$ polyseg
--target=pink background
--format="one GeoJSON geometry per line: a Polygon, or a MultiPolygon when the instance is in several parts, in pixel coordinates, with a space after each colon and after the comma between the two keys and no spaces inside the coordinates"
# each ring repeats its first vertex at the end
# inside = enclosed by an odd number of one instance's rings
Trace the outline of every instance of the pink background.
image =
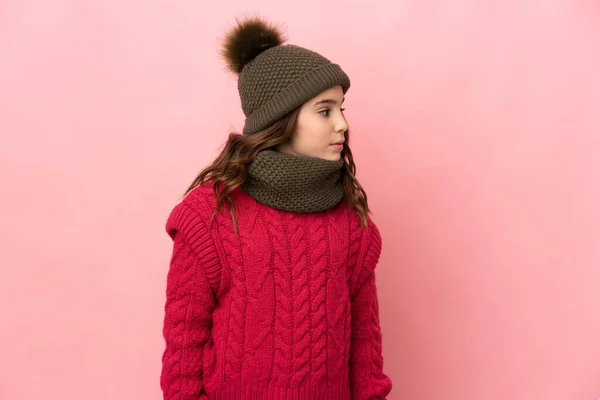
{"type": "Polygon", "coordinates": [[[432,1],[302,1],[292,5],[276,0],[211,2],[151,0],[59,1],[5,0],[0,3],[0,171],[1,175],[0,400],[74,400],[161,399],[159,383],[165,279],[172,245],[164,230],[165,218],[195,174],[214,157],[230,129],[241,130],[243,120],[234,77],[227,73],[217,54],[219,41],[236,14],[257,12],[286,26],[290,41],[316,50],[342,64],[354,83],[346,102],[359,172],[385,241],[378,275],[386,371],[395,383],[390,400],[560,400],[599,399],[600,391],[600,5],[592,0],[432,1]]]}

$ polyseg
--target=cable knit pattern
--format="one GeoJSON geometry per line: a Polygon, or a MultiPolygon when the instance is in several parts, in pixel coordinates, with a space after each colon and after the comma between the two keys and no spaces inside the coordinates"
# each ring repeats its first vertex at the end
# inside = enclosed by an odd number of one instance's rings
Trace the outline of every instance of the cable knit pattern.
{"type": "Polygon", "coordinates": [[[289,386],[292,369],[292,346],[293,326],[292,322],[293,314],[293,300],[291,284],[291,262],[288,248],[289,244],[285,224],[285,215],[280,214],[273,210],[267,210],[265,217],[268,222],[274,260],[275,301],[274,308],[275,323],[274,327],[273,378],[280,386],[289,386]]]}
{"type": "MultiPolygon", "coordinates": [[[[249,382],[261,385],[268,385],[271,373],[262,373],[266,370],[270,371],[272,364],[271,357],[264,358],[265,354],[271,354],[273,347],[272,335],[274,324],[274,317],[271,305],[273,294],[274,282],[272,269],[274,264],[273,252],[267,252],[262,248],[254,245],[252,237],[244,236],[243,246],[245,250],[246,275],[248,291],[248,321],[253,322],[247,329],[245,362],[243,368],[245,379],[249,382]]],[[[267,237],[267,228],[263,222],[265,215],[261,212],[255,219],[253,226],[249,228],[256,236],[267,237]]]]}
{"type": "Polygon", "coordinates": [[[322,217],[311,214],[308,218],[308,225],[309,237],[313,239],[308,242],[308,246],[311,268],[310,267],[311,315],[310,322],[312,334],[312,357],[310,361],[312,366],[311,373],[314,384],[326,385],[327,379],[326,369],[327,365],[327,315],[325,306],[327,299],[327,295],[326,286],[329,273],[328,267],[329,261],[329,257],[327,237],[327,225],[322,217]],[[312,243],[316,243],[313,247],[312,243]]]}
{"type": "Polygon", "coordinates": [[[330,278],[327,284],[327,292],[335,295],[328,303],[329,328],[328,335],[333,357],[328,357],[330,375],[333,380],[348,380],[347,374],[348,356],[350,341],[350,308],[348,280],[347,275],[346,262],[348,243],[348,235],[346,223],[339,223],[335,214],[329,214],[329,239],[331,256],[329,261],[330,267],[330,278]]]}
{"type": "Polygon", "coordinates": [[[310,344],[309,319],[309,293],[307,259],[308,254],[306,245],[307,239],[305,235],[305,217],[300,215],[292,215],[289,222],[290,232],[290,238],[291,262],[292,270],[290,274],[290,280],[292,291],[292,307],[293,343],[292,352],[293,366],[291,386],[296,387],[305,385],[308,377],[309,367],[308,369],[310,344]]]}
{"type": "Polygon", "coordinates": [[[382,344],[374,272],[381,250],[381,237],[373,221],[364,229],[360,228],[357,214],[343,203],[327,211],[307,214],[276,210],[257,201],[239,188],[232,194],[238,220],[239,236],[235,235],[228,211],[218,211],[212,223],[210,219],[215,202],[212,188],[207,184],[194,189],[172,212],[167,222],[167,231],[175,242],[167,282],[167,297],[164,332],[166,342],[161,380],[165,400],[217,399],[221,400],[242,399],[278,399],[317,400],[385,399],[391,388],[391,380],[383,373],[382,344]]]}

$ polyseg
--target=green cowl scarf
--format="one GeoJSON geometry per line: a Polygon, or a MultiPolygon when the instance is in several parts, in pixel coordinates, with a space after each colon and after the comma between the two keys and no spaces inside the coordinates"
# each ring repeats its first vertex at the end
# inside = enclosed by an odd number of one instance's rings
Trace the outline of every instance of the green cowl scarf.
{"type": "Polygon", "coordinates": [[[296,156],[272,150],[266,150],[259,153],[249,166],[247,181],[242,186],[243,190],[259,202],[276,209],[292,212],[302,212],[307,213],[324,211],[337,205],[344,196],[344,189],[341,174],[344,163],[343,159],[332,161],[314,157],[296,156]]]}

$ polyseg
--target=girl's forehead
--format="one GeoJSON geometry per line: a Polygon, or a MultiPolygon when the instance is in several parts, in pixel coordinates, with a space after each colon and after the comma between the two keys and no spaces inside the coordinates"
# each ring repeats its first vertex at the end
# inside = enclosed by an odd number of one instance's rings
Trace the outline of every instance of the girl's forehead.
{"type": "Polygon", "coordinates": [[[313,98],[307,102],[311,103],[315,103],[325,99],[332,99],[337,101],[341,101],[344,99],[344,95],[342,87],[338,85],[327,89],[323,91],[313,98]]]}

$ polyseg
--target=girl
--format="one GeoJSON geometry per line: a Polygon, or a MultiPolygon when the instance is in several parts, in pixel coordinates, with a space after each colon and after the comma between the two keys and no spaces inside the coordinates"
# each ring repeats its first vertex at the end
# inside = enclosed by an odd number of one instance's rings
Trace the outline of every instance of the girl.
{"type": "Polygon", "coordinates": [[[287,399],[308,400],[385,399],[391,389],[391,380],[383,373],[382,344],[374,271],[381,252],[381,237],[369,214],[366,194],[355,177],[355,166],[348,142],[348,125],[341,106],[351,81],[339,66],[311,50],[292,45],[283,45],[285,39],[277,27],[257,18],[241,21],[228,34],[222,51],[229,68],[239,74],[238,87],[245,118],[243,134],[231,134],[220,156],[194,180],[182,202],[173,209],[165,226],[174,244],[167,284],[164,329],[166,347],[162,360],[161,386],[166,400],[217,399],[222,400],[287,399]]]}

